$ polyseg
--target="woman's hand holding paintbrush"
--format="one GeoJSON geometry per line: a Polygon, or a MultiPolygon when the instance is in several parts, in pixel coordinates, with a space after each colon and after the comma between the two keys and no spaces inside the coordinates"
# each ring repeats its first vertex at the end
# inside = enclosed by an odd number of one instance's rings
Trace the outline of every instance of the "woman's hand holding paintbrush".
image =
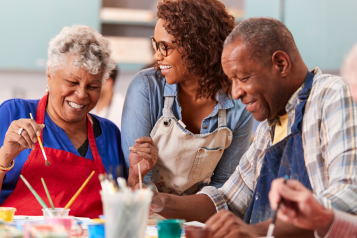
{"type": "Polygon", "coordinates": [[[128,186],[133,187],[137,184],[139,184],[139,176],[143,179],[148,172],[154,167],[157,161],[158,152],[155,145],[154,141],[149,137],[141,137],[136,140],[134,145],[128,149],[131,151],[129,156],[130,166],[129,171],[128,186]],[[140,166],[140,172],[138,171],[140,166]]]}
{"type": "Polygon", "coordinates": [[[38,124],[32,119],[21,119],[19,120],[13,121],[9,127],[7,132],[5,136],[4,143],[0,150],[0,166],[7,168],[12,162],[23,150],[28,149],[35,149],[35,145],[34,145],[37,141],[37,135],[40,135],[42,130],[46,126],[43,124],[38,124]]]}
{"type": "Polygon", "coordinates": [[[314,197],[311,191],[305,187],[298,180],[288,180],[285,184],[283,178],[280,178],[273,181],[269,195],[270,205],[273,210],[277,209],[279,202],[282,201],[279,209],[277,213],[277,218],[284,222],[292,224],[297,227],[310,230],[316,230],[322,236],[326,234],[334,216],[333,211],[322,206],[314,197]]]}

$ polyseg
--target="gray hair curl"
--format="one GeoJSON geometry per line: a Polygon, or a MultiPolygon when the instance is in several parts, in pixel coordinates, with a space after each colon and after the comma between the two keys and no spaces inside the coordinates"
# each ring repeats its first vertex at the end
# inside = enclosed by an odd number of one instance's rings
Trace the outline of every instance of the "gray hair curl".
{"type": "Polygon", "coordinates": [[[63,67],[70,56],[78,57],[79,58],[73,62],[75,66],[83,68],[92,74],[102,73],[102,82],[104,83],[109,76],[112,70],[115,68],[116,64],[110,57],[112,52],[109,41],[106,39],[99,33],[90,27],[82,25],[75,25],[71,27],[64,27],[58,35],[49,42],[48,55],[48,60],[47,65],[50,70],[49,74],[53,76],[59,68],[63,67]]]}
{"type": "Polygon", "coordinates": [[[357,83],[357,44],[355,44],[352,49],[348,54],[342,66],[341,71],[341,75],[346,83],[350,85],[356,85],[357,83]]]}

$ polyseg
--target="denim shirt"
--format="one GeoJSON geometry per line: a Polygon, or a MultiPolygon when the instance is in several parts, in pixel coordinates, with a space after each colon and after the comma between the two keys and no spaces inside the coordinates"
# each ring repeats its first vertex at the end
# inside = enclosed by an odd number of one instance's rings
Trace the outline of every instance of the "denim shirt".
{"type": "MultiPolygon", "coordinates": [[[[132,81],[128,89],[125,100],[122,118],[122,147],[126,164],[126,173],[129,169],[129,148],[135,144],[135,139],[142,137],[149,137],[151,131],[156,123],[162,115],[162,110],[164,107],[164,96],[176,96],[172,109],[174,114],[177,119],[182,120],[181,109],[179,102],[178,95],[178,84],[168,85],[164,77],[160,79],[155,76],[155,69],[152,68],[143,70],[136,75],[132,81]]],[[[224,152],[212,176],[210,186],[221,187],[235,170],[242,156],[249,148],[251,135],[254,122],[252,115],[247,111],[244,104],[239,100],[233,100],[224,93],[219,92],[216,98],[218,103],[214,108],[213,112],[202,121],[200,134],[211,133],[218,127],[218,109],[226,109],[227,121],[227,127],[233,132],[233,139],[231,144],[224,152]]],[[[146,183],[150,182],[151,173],[147,173],[144,182],[146,183]]],[[[186,134],[191,134],[186,129],[186,134]]]]}

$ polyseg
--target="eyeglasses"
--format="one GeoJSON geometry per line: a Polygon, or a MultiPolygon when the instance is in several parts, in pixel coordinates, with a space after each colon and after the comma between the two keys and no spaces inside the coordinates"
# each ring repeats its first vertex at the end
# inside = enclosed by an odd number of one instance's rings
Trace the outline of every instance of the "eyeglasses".
{"type": "Polygon", "coordinates": [[[159,51],[162,55],[162,56],[167,57],[173,48],[172,47],[169,43],[161,41],[157,42],[156,41],[153,36],[152,38],[151,36],[151,41],[154,53],[156,53],[158,49],[159,51]]]}

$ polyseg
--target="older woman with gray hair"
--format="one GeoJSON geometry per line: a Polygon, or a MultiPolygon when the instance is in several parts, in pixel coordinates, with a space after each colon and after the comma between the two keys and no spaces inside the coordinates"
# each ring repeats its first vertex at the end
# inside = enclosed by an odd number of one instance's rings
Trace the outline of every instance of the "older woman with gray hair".
{"type": "Polygon", "coordinates": [[[48,50],[47,93],[41,100],[34,100],[12,99],[5,102],[0,106],[1,121],[0,126],[0,182],[1,186],[0,201],[1,206],[13,207],[17,209],[17,215],[42,215],[41,206],[20,177],[21,173],[40,196],[49,206],[41,180],[44,179],[55,207],[64,207],[90,174],[95,171],[95,177],[90,180],[71,207],[70,214],[75,216],[98,217],[102,212],[102,206],[99,193],[100,185],[97,174],[109,172],[111,167],[123,166],[123,158],[120,139],[120,131],[112,122],[88,113],[94,108],[99,98],[103,82],[115,66],[114,60],[110,59],[111,51],[108,40],[90,27],[78,25],[71,27],[66,27],[54,38],[50,41],[48,50]],[[39,141],[43,141],[44,153],[41,148],[39,141]],[[33,119],[29,118],[32,113],[33,119]]]}

